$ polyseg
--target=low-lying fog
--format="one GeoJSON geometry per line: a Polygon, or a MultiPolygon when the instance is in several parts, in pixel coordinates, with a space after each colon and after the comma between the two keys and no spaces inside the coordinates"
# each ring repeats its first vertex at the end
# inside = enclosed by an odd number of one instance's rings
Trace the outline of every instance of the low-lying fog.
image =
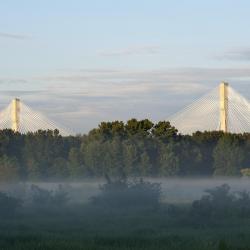
{"type": "MultiPolygon", "coordinates": [[[[219,178],[214,179],[208,178],[181,179],[153,178],[145,178],[146,181],[161,183],[162,193],[162,201],[170,203],[183,203],[190,202],[194,200],[198,199],[203,195],[205,190],[219,186],[225,183],[229,185],[232,192],[242,191],[245,190],[250,192],[250,178],[219,178]]],[[[105,183],[104,179],[86,179],[76,182],[42,182],[35,182],[4,184],[0,184],[0,191],[4,192],[16,197],[25,198],[26,195],[32,184],[34,184],[44,189],[51,190],[55,190],[60,185],[67,191],[70,197],[70,201],[76,203],[84,203],[89,201],[89,198],[99,193],[100,191],[100,186],[105,183]]]]}

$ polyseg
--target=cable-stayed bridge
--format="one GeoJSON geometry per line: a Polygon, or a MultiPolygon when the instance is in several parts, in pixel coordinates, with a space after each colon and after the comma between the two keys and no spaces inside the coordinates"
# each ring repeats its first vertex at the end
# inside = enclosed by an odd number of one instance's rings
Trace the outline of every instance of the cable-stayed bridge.
{"type": "Polygon", "coordinates": [[[228,83],[222,82],[220,85],[190,105],[179,112],[168,118],[172,125],[176,127],[180,133],[185,134],[191,134],[197,131],[221,131],[233,133],[250,133],[250,103],[241,95],[228,85],[228,83]]]}
{"type": "Polygon", "coordinates": [[[66,136],[73,134],[73,132],[49,119],[41,113],[34,110],[16,98],[3,110],[0,113],[0,129],[11,129],[16,132],[20,132],[20,133],[24,134],[28,132],[35,132],[39,130],[53,130],[58,129],[61,135],[66,136]]]}
{"type": "MultiPolygon", "coordinates": [[[[250,103],[241,95],[228,85],[228,83],[223,82],[218,86],[205,95],[182,110],[167,119],[171,124],[177,128],[180,133],[185,134],[191,134],[197,131],[221,131],[233,133],[241,133],[250,132],[250,103]]],[[[44,115],[34,110],[16,98],[3,110],[0,113],[0,129],[11,129],[17,132],[24,134],[28,132],[35,132],[39,130],[53,130],[58,129],[61,135],[66,136],[74,134],[73,132],[66,128],[49,119],[44,115]]]]}

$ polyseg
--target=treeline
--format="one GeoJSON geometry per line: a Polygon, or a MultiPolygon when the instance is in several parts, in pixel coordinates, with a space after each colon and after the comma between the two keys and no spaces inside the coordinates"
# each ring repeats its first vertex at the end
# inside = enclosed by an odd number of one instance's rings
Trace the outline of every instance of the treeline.
{"type": "Polygon", "coordinates": [[[120,121],[108,122],[103,122],[96,128],[92,130],[86,135],[62,137],[58,130],[52,131],[39,131],[25,135],[8,130],[0,130],[0,180],[40,180],[64,178],[101,177],[107,174],[113,176],[119,176],[123,174],[127,176],[209,176],[217,175],[226,176],[238,176],[242,173],[247,174],[250,166],[250,134],[232,134],[215,131],[211,132],[197,132],[192,135],[181,135],[168,121],[162,121],[155,124],[148,119],[142,120],[131,119],[125,123],[120,121]]]}

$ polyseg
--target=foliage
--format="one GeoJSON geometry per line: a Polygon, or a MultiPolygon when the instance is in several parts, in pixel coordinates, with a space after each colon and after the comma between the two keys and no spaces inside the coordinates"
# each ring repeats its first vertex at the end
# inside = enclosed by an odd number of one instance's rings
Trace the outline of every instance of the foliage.
{"type": "Polygon", "coordinates": [[[114,177],[124,173],[129,176],[209,176],[217,175],[228,176],[237,176],[241,174],[241,170],[250,165],[250,134],[225,134],[220,131],[202,132],[198,131],[192,135],[182,135],[167,121],[161,121],[155,124],[147,119],[139,120],[132,118],[125,123],[121,121],[101,122],[97,128],[93,129],[86,135],[81,135],[62,137],[57,130],[53,131],[44,131],[40,130],[34,133],[29,133],[25,135],[15,133],[11,130],[0,130],[0,181],[7,181],[16,179],[25,180],[37,180],[78,179],[84,177],[102,177],[106,174],[114,177]]]}
{"type": "MultiPolygon", "coordinates": [[[[130,249],[159,250],[169,249],[174,250],[191,250],[195,249],[204,250],[248,250],[250,245],[249,232],[250,220],[246,217],[237,216],[233,217],[228,217],[221,213],[221,216],[209,217],[210,222],[203,226],[200,222],[206,218],[207,214],[198,217],[187,212],[191,207],[181,204],[175,204],[179,209],[178,213],[166,213],[166,209],[167,205],[161,202],[159,209],[155,210],[150,209],[145,212],[136,208],[123,210],[120,214],[113,211],[109,213],[103,211],[103,204],[97,204],[102,205],[99,210],[93,209],[93,205],[86,204],[78,206],[72,204],[66,214],[57,213],[37,213],[37,210],[29,209],[24,206],[13,220],[11,216],[1,219],[0,228],[0,242],[1,250],[13,250],[32,249],[36,250],[45,249],[57,250],[80,249],[93,249],[113,250],[117,249],[126,250],[130,249]],[[132,211],[137,210],[136,214],[132,211]]],[[[227,184],[213,189],[207,190],[207,194],[212,205],[213,214],[220,199],[225,201],[230,200],[230,206],[239,202],[243,205],[247,202],[249,208],[249,196],[247,192],[235,193],[231,193],[227,184]]],[[[128,188],[124,179],[121,181],[113,181],[109,180],[105,187],[109,189],[115,182],[119,189],[128,188]]],[[[140,179],[137,183],[141,183],[140,179]]]]}
{"type": "MultiPolygon", "coordinates": [[[[119,249],[124,250],[131,249],[159,250],[157,249],[190,250],[196,249],[203,250],[248,250],[250,243],[249,235],[250,217],[250,197],[248,192],[244,191],[232,193],[229,186],[225,184],[212,189],[206,190],[206,195],[192,204],[183,204],[177,203],[170,206],[162,201],[159,204],[159,209],[149,209],[145,211],[136,208],[142,205],[147,207],[150,199],[146,198],[147,202],[145,204],[145,196],[138,204],[133,197],[129,206],[124,201],[128,201],[122,190],[130,189],[137,194],[137,199],[146,192],[153,192],[153,197],[158,197],[160,185],[141,180],[129,181],[124,177],[113,181],[107,176],[107,183],[102,186],[101,194],[96,201],[100,209],[96,210],[92,204],[76,205],[72,203],[66,207],[66,213],[60,213],[60,208],[54,213],[40,213],[32,207],[24,206],[15,214],[22,202],[5,194],[0,193],[0,242],[1,250],[44,249],[62,250],[75,249],[97,249],[112,250],[119,249]],[[125,200],[114,202],[119,196],[113,194],[115,187],[125,200]],[[107,214],[107,206],[114,206],[115,209],[119,208],[121,212],[117,213],[113,210],[107,214]],[[103,200],[104,194],[108,196],[103,200]]],[[[41,206],[41,202],[50,203],[56,192],[49,191],[33,186],[33,190],[38,193],[36,200],[41,206]]],[[[61,186],[58,191],[65,188],[61,186]]]]}
{"type": "Polygon", "coordinates": [[[177,136],[178,131],[175,127],[171,126],[170,122],[166,121],[161,121],[156,124],[155,125],[152,130],[152,134],[156,137],[158,137],[162,140],[166,140],[165,141],[170,139],[178,137],[177,136]]]}
{"type": "Polygon", "coordinates": [[[216,218],[216,219],[237,216],[246,218],[250,218],[250,196],[248,192],[244,191],[233,193],[230,192],[230,187],[226,184],[221,185],[221,186],[211,189],[204,191],[208,194],[205,195],[199,200],[194,201],[192,205],[192,213],[193,215],[202,217],[207,219],[216,218]]]}
{"type": "Polygon", "coordinates": [[[17,162],[15,158],[13,157],[9,157],[6,155],[2,155],[4,156],[0,157],[0,181],[3,182],[7,182],[14,181],[18,179],[19,171],[17,162]]]}
{"type": "Polygon", "coordinates": [[[239,175],[240,173],[240,169],[242,165],[244,158],[244,156],[242,148],[238,140],[232,137],[228,136],[224,136],[219,140],[217,145],[214,150],[214,162],[215,174],[217,175],[232,176],[239,175]]]}
{"type": "Polygon", "coordinates": [[[137,207],[144,208],[156,208],[159,206],[161,193],[161,187],[159,183],[152,183],[145,181],[141,178],[138,181],[137,179],[130,181],[124,177],[117,180],[112,181],[107,175],[106,177],[108,182],[100,187],[101,193],[97,196],[91,198],[93,204],[100,206],[107,206],[111,208],[121,209],[133,208],[137,207]]]}

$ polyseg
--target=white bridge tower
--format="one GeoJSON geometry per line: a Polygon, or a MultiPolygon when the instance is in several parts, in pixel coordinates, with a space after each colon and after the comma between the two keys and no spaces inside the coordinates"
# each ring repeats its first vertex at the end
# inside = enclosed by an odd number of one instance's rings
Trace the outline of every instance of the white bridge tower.
{"type": "Polygon", "coordinates": [[[220,93],[219,95],[220,97],[220,126],[219,130],[226,132],[224,133],[228,132],[228,83],[224,82],[223,81],[220,85],[219,89],[220,93]]]}
{"type": "Polygon", "coordinates": [[[16,98],[12,100],[11,109],[11,118],[12,126],[11,126],[13,131],[18,132],[20,131],[20,99],[16,98]]]}

